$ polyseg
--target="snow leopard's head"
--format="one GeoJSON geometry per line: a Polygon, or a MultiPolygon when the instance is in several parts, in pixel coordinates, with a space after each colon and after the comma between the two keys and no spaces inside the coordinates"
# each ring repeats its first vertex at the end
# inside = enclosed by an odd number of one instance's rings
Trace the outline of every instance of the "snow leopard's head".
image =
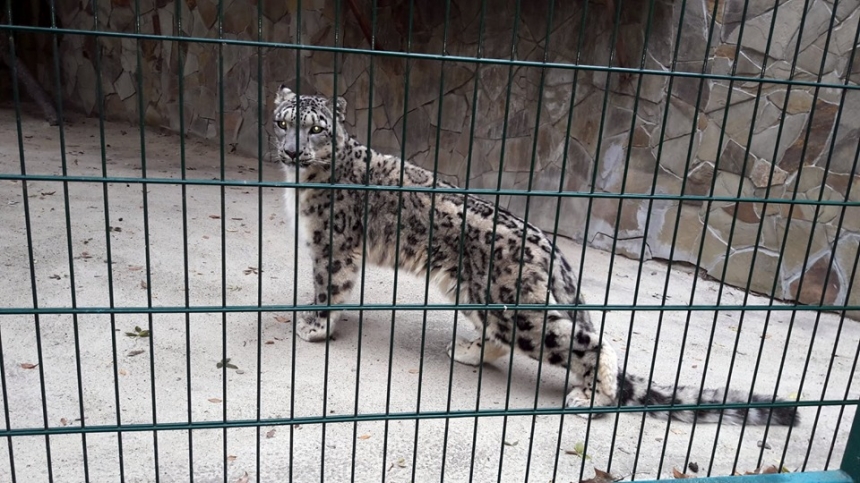
{"type": "Polygon", "coordinates": [[[315,96],[298,95],[282,84],[275,97],[273,117],[277,159],[288,167],[297,165],[302,168],[314,165],[331,165],[332,150],[341,149],[347,136],[344,129],[346,102],[343,98],[338,98],[334,101],[323,97],[315,96]]]}

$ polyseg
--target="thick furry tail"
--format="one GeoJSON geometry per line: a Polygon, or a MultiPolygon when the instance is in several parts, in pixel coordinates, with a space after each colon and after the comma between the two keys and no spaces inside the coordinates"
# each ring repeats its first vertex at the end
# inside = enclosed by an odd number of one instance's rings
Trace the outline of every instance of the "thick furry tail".
{"type": "MultiPolygon", "coordinates": [[[[750,398],[748,394],[738,390],[708,389],[700,390],[694,387],[680,386],[674,391],[672,387],[657,385],[652,382],[649,387],[645,378],[629,374],[619,374],[618,381],[619,386],[618,395],[621,405],[628,406],[679,405],[737,403],[757,402],[761,403],[772,402],[771,398],[755,394],[750,398]]],[[[653,411],[648,413],[653,417],[661,419],[673,419],[686,422],[718,422],[722,413],[722,423],[736,425],[744,424],[751,425],[764,425],[769,423],[774,425],[797,426],[801,421],[796,407],[758,408],[707,409],[672,411],[653,411]]]]}

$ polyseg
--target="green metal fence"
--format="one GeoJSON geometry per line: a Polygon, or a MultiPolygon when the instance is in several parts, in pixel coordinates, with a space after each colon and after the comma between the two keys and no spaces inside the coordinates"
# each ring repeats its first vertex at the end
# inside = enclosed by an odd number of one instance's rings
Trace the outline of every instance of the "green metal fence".
{"type": "Polygon", "coordinates": [[[839,2],[605,2],[571,6],[564,2],[314,2],[165,2],[93,0],[82,4],[47,0],[48,26],[16,17],[13,2],[5,2],[0,33],[8,43],[9,96],[0,133],[4,294],[0,299],[0,377],[3,411],[0,481],[575,481],[609,481],[602,470],[624,479],[672,478],[672,470],[721,482],[724,475],[757,471],[754,481],[858,481],[855,370],[860,350],[860,333],[849,316],[860,311],[855,287],[860,206],[854,186],[858,154],[852,98],[858,91],[853,61],[859,37],[857,7],[839,2]],[[458,310],[547,310],[547,305],[451,303],[433,293],[429,275],[416,281],[362,264],[358,299],[340,307],[347,317],[334,339],[315,346],[298,340],[291,324],[295,313],[322,307],[303,303],[307,264],[298,251],[299,223],[282,219],[282,190],[311,184],[284,183],[268,162],[273,82],[286,81],[295,92],[313,92],[330,80],[328,96],[369,88],[349,126],[370,145],[398,143],[400,155],[457,180],[458,189],[333,184],[330,189],[475,194],[540,225],[572,260],[588,304],[560,308],[587,308],[619,353],[621,369],[660,383],[743,389],[785,400],[772,402],[563,408],[568,376],[536,362],[510,358],[499,367],[459,367],[445,357],[444,346],[457,337],[458,310]],[[681,410],[796,407],[803,422],[791,428],[664,421],[646,415],[681,410]],[[41,77],[58,110],[59,126],[46,128],[18,80],[24,37],[50,40],[41,77]],[[245,117],[236,125],[224,86],[241,73],[224,69],[238,57],[248,60],[245,117]],[[341,86],[345,59],[367,59],[366,82],[341,86]],[[740,147],[737,186],[723,187],[731,142],[740,147]],[[63,45],[82,45],[95,76],[74,68],[63,45]],[[444,174],[452,138],[464,145],[461,167],[444,174]],[[120,74],[104,72],[110,45],[123,45],[120,74]],[[421,92],[412,73],[421,64],[441,74],[421,92]],[[179,72],[150,70],[155,50],[172,46],[166,60],[179,72]],[[504,119],[494,140],[475,133],[489,131],[484,111],[493,109],[504,119]],[[522,106],[520,75],[532,75],[536,102],[522,106]],[[200,75],[219,86],[213,98],[185,71],[200,65],[200,75]],[[397,143],[373,133],[383,108],[397,143]],[[193,94],[215,113],[205,130],[199,106],[186,99],[193,94]],[[110,104],[126,74],[136,93],[110,104]],[[293,51],[289,72],[271,72],[276,58],[293,51]],[[560,147],[555,171],[547,170],[545,145],[560,147]],[[669,161],[679,169],[672,190],[663,189],[669,161]],[[467,51],[457,37],[476,32],[475,51],[467,51]],[[473,73],[467,83],[445,75],[457,67],[473,73]],[[414,135],[433,140],[426,151],[409,147],[414,135]],[[462,111],[442,99],[454,91],[466,102],[462,111]],[[392,17],[407,34],[393,48],[392,17]],[[695,113],[678,121],[677,98],[695,113]],[[670,226],[663,251],[656,252],[662,226],[670,226]],[[292,29],[289,41],[273,40],[278,28],[292,29]],[[689,24],[699,27],[704,45],[689,37],[689,24]],[[704,259],[717,242],[721,264],[704,259]],[[91,21],[89,28],[60,24],[64,13],[71,22],[91,21]],[[509,25],[494,21],[499,11],[512,12],[509,25]],[[314,71],[304,64],[325,60],[331,68],[314,71]],[[207,36],[184,24],[204,25],[212,18],[207,36]],[[818,173],[819,184],[805,182],[804,171],[818,173]],[[693,206],[700,228],[683,218],[693,206]],[[637,220],[636,236],[626,234],[630,216],[637,220]],[[447,108],[461,121],[454,136],[447,108]],[[133,111],[132,126],[113,120],[133,111]],[[576,57],[557,56],[559,41],[576,57]],[[818,228],[827,236],[822,246],[813,244],[818,228]],[[492,82],[497,98],[480,100],[492,82]],[[553,88],[565,93],[562,101],[544,94],[553,88]],[[747,190],[747,179],[772,180],[747,190]],[[644,149],[656,162],[641,168],[644,149]],[[130,11],[125,28],[110,27],[130,11]],[[702,93],[726,89],[723,100],[702,93]],[[544,129],[560,125],[562,140],[544,129]],[[759,115],[772,124],[756,130],[759,115]],[[311,23],[325,34],[308,36],[311,23]],[[470,176],[481,164],[487,177],[470,176]],[[519,151],[510,138],[527,139],[519,151]],[[578,246],[557,233],[580,238],[578,246]]]}

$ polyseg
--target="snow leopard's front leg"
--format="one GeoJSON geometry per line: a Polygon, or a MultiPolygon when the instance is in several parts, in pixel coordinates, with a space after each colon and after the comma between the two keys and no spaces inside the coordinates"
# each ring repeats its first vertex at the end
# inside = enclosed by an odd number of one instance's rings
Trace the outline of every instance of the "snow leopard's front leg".
{"type": "MultiPolygon", "coordinates": [[[[355,285],[360,265],[354,256],[336,252],[329,262],[328,250],[315,250],[315,255],[313,261],[314,285],[314,299],[313,304],[329,304],[334,305],[346,302],[355,285]]],[[[337,319],[339,312],[334,310],[320,310],[305,313],[301,317],[297,317],[295,329],[298,336],[309,342],[323,341],[334,333],[337,319]]]]}

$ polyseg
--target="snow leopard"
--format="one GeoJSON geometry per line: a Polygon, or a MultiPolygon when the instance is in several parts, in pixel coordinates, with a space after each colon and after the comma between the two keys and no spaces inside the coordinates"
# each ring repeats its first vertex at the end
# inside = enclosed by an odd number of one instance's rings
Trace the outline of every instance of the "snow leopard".
{"type": "MultiPolygon", "coordinates": [[[[304,240],[311,259],[314,293],[313,305],[326,305],[322,309],[295,315],[294,331],[304,341],[324,341],[335,332],[338,313],[335,306],[348,302],[363,262],[429,277],[453,301],[474,306],[493,304],[494,308],[461,311],[480,335],[472,340],[460,338],[448,344],[447,353],[456,362],[475,366],[497,360],[514,350],[553,366],[569,370],[569,384],[564,406],[575,407],[626,405],[641,406],[746,402],[766,402],[773,399],[732,390],[664,386],[620,370],[616,352],[596,328],[587,310],[575,309],[584,303],[572,265],[542,230],[492,203],[442,181],[430,171],[394,156],[377,152],[346,132],[346,100],[339,98],[297,94],[282,84],[275,95],[273,112],[274,158],[281,166],[287,183],[301,183],[300,187],[286,187],[286,210],[291,222],[299,221],[299,236],[304,240]],[[540,310],[504,308],[518,304],[548,305],[540,310]],[[349,189],[348,185],[395,188],[390,190],[349,189]],[[434,193],[431,188],[446,188],[434,193]]],[[[726,423],[797,425],[799,420],[795,407],[650,411],[657,418],[709,422],[721,420],[726,423]]]]}

